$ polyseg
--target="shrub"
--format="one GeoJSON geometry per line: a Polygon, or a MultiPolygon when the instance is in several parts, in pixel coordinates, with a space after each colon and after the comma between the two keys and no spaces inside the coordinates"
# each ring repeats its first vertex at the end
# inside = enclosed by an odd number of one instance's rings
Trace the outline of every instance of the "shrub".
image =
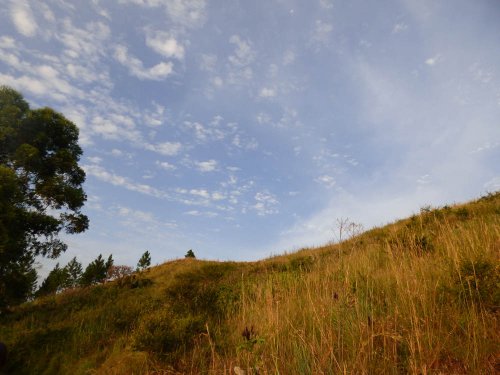
{"type": "Polygon", "coordinates": [[[167,290],[167,297],[176,312],[189,313],[196,315],[200,314],[209,317],[217,316],[226,312],[233,306],[239,297],[237,283],[223,279],[234,268],[233,264],[221,263],[219,264],[207,264],[196,270],[187,272],[177,275],[173,283],[167,290]]]}
{"type": "Polygon", "coordinates": [[[314,258],[311,256],[303,256],[299,257],[296,257],[291,260],[290,261],[287,266],[287,270],[294,272],[309,272],[312,270],[314,263],[314,258]]]}
{"type": "Polygon", "coordinates": [[[185,256],[185,258],[196,258],[196,257],[192,249],[191,249],[189,250],[188,250],[185,256]]]}
{"type": "Polygon", "coordinates": [[[479,259],[480,260],[466,260],[461,262],[459,269],[455,277],[455,285],[454,289],[462,301],[470,301],[474,303],[480,303],[488,309],[497,309],[500,305],[500,266],[494,265],[491,261],[479,259]]]}
{"type": "Polygon", "coordinates": [[[162,355],[172,354],[184,350],[190,349],[193,345],[195,336],[204,332],[204,320],[199,316],[188,315],[183,317],[176,316],[169,308],[163,308],[150,315],[149,314],[142,320],[134,331],[132,339],[132,344],[134,349],[147,351],[162,355]]]}

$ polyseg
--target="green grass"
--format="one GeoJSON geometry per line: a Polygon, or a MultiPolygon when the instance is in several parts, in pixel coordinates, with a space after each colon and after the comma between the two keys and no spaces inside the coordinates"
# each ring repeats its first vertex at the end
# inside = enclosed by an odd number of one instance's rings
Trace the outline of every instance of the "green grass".
{"type": "Polygon", "coordinates": [[[403,374],[492,374],[500,371],[499,309],[500,305],[500,196],[497,192],[465,205],[422,210],[421,214],[384,227],[371,230],[344,242],[251,263],[215,262],[186,259],[166,263],[138,276],[140,282],[110,283],[90,288],[67,291],[19,306],[0,321],[0,337],[8,346],[10,354],[6,372],[16,374],[170,374],[183,373],[232,374],[236,365],[249,373],[272,374],[403,374]]]}

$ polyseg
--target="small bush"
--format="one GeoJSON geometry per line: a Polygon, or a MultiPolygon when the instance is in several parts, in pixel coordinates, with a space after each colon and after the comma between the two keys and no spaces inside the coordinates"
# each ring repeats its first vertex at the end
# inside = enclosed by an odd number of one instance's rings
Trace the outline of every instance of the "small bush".
{"type": "Polygon", "coordinates": [[[238,289],[238,282],[229,279],[224,280],[227,275],[234,269],[234,265],[225,263],[218,264],[208,264],[204,265],[199,269],[177,275],[175,280],[166,291],[168,299],[176,312],[181,313],[189,313],[195,315],[200,314],[209,317],[219,316],[231,309],[239,298],[238,289]]]}
{"type": "Polygon", "coordinates": [[[151,285],[153,283],[151,279],[143,277],[139,277],[136,275],[128,275],[117,280],[117,286],[120,288],[126,288],[131,289],[147,287],[151,285]]]}
{"type": "Polygon", "coordinates": [[[470,216],[469,210],[467,208],[463,207],[458,209],[457,209],[455,213],[457,217],[461,220],[465,220],[469,218],[470,216]]]}
{"type": "Polygon", "coordinates": [[[310,272],[312,269],[314,262],[314,258],[311,256],[304,256],[300,257],[296,257],[294,258],[289,262],[287,266],[287,270],[294,272],[310,272]]]}
{"type": "Polygon", "coordinates": [[[495,266],[490,260],[466,260],[461,263],[459,270],[455,277],[455,285],[454,289],[462,301],[470,301],[474,303],[482,303],[486,308],[493,309],[498,309],[500,305],[500,266],[495,266]]]}
{"type": "Polygon", "coordinates": [[[192,347],[195,337],[204,331],[204,320],[199,316],[193,316],[189,315],[182,317],[177,316],[169,308],[163,308],[147,316],[140,322],[133,334],[132,341],[133,348],[137,350],[141,350],[161,355],[173,354],[184,350],[188,350],[192,347]]]}

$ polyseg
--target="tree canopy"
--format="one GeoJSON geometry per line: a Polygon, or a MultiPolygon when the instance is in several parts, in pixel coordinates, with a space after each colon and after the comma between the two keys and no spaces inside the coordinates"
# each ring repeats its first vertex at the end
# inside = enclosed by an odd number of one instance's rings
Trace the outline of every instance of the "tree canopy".
{"type": "Polygon", "coordinates": [[[149,252],[150,251],[146,251],[141,257],[138,262],[137,265],[137,271],[142,271],[148,268],[151,264],[151,256],[149,252]]]}
{"type": "Polygon", "coordinates": [[[33,290],[33,259],[39,255],[55,258],[67,249],[67,245],[59,239],[58,234],[62,231],[71,234],[83,232],[88,228],[88,218],[80,211],[87,197],[82,187],[86,175],[78,164],[83,151],[78,143],[79,132],[76,125],[51,108],[31,109],[20,93],[8,87],[0,86],[0,308],[25,300],[33,290]]]}

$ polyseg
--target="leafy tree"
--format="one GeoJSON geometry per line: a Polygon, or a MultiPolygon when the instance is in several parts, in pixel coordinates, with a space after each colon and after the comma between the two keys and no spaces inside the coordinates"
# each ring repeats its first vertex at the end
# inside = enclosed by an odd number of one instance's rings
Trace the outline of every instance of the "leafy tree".
{"type": "Polygon", "coordinates": [[[6,275],[8,283],[0,278],[0,291],[1,295],[0,302],[0,313],[10,305],[14,305],[23,302],[28,299],[33,297],[37,283],[37,273],[33,266],[34,260],[29,254],[25,254],[10,265],[9,271],[6,275]]]}
{"type": "Polygon", "coordinates": [[[61,114],[49,108],[31,109],[20,93],[8,87],[0,86],[0,309],[22,301],[29,297],[33,287],[33,275],[37,274],[33,266],[34,258],[39,255],[55,258],[68,247],[57,236],[63,230],[69,234],[84,232],[88,227],[88,218],[79,211],[87,198],[81,186],[85,179],[85,174],[78,164],[82,151],[78,143],[78,128],[61,114]]]}
{"type": "Polygon", "coordinates": [[[119,280],[124,278],[127,276],[131,275],[133,272],[133,268],[129,266],[125,265],[112,265],[108,270],[106,279],[109,280],[114,280],[118,279],[119,280]]]}
{"type": "Polygon", "coordinates": [[[137,271],[142,271],[149,267],[151,264],[151,257],[149,251],[146,251],[141,257],[138,262],[137,267],[137,271]]]}
{"type": "Polygon", "coordinates": [[[45,280],[43,281],[41,286],[36,293],[37,296],[39,296],[57,293],[63,290],[69,286],[70,279],[69,281],[70,276],[68,271],[66,267],[60,269],[59,263],[57,263],[53,270],[49,274],[45,280]]]}
{"type": "Polygon", "coordinates": [[[191,249],[189,250],[188,250],[185,256],[185,258],[196,258],[196,257],[192,249],[191,249]]]}
{"type": "Polygon", "coordinates": [[[66,270],[68,274],[68,287],[75,287],[79,285],[80,279],[82,275],[82,267],[81,263],[77,261],[76,257],[74,257],[65,267],[66,270]]]}
{"type": "Polygon", "coordinates": [[[113,266],[113,262],[112,255],[109,256],[107,261],[105,261],[101,254],[87,266],[81,277],[80,282],[81,286],[88,286],[104,282],[107,278],[108,270],[113,266]]]}

